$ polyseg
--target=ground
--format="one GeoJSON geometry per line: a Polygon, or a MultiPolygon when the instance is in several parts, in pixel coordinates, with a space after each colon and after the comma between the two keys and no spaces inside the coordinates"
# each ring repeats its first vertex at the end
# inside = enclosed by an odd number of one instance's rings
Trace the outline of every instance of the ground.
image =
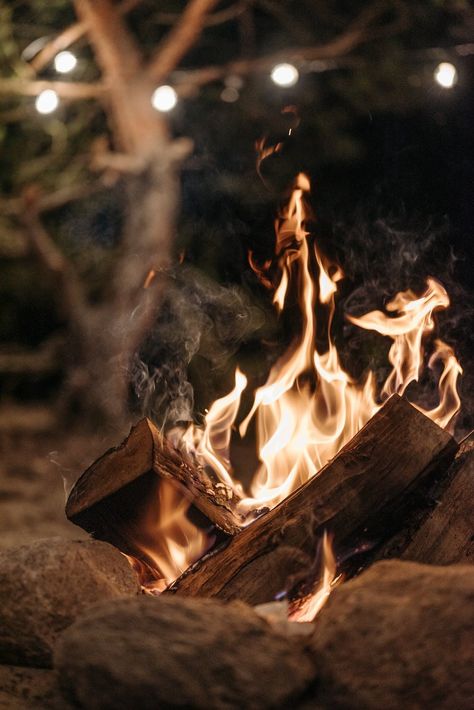
{"type": "Polygon", "coordinates": [[[64,511],[66,492],[85,468],[111,445],[120,442],[121,436],[108,441],[80,430],[68,431],[61,430],[52,410],[46,407],[30,407],[26,409],[10,406],[0,408],[0,549],[27,543],[39,538],[60,536],[72,539],[84,537],[85,533],[66,519],[64,511]]]}

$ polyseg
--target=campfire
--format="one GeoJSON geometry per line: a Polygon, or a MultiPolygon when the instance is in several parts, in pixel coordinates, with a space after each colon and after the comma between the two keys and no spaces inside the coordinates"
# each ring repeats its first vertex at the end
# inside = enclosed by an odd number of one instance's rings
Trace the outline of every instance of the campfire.
{"type": "Polygon", "coordinates": [[[275,223],[275,254],[262,263],[250,252],[249,263],[280,314],[289,308],[299,328],[293,342],[272,366],[265,383],[255,388],[250,409],[243,401],[250,386],[247,376],[237,367],[233,389],[210,406],[202,425],[193,423],[162,432],[148,419],[141,420],[122,444],[95,462],[79,479],[67,499],[66,516],[99,539],[110,542],[126,555],[146,592],[238,599],[254,604],[287,598],[290,620],[312,621],[354,556],[360,568],[364,563],[356,553],[371,551],[372,557],[413,519],[413,501],[452,460],[458,447],[450,434],[461,402],[455,385],[462,370],[451,347],[434,336],[436,311],[449,307],[449,297],[441,283],[429,276],[422,294],[407,290],[394,294],[384,309],[346,318],[353,326],[378,333],[392,341],[388,354],[391,371],[383,384],[370,369],[359,380],[352,377],[342,364],[333,333],[342,268],[328,258],[307,226],[314,221],[309,205],[310,180],[300,173],[275,223]],[[237,479],[232,463],[232,448],[237,436],[244,441],[254,427],[258,462],[248,489],[237,479]],[[438,403],[430,410],[410,398],[410,385],[419,380],[426,364],[439,375],[438,403]]]}
{"type": "Polygon", "coordinates": [[[472,567],[455,563],[472,561],[472,480],[474,456],[472,439],[458,444],[452,434],[460,402],[456,387],[461,368],[451,347],[435,336],[435,313],[450,306],[444,286],[430,276],[422,292],[400,291],[381,309],[361,315],[345,314],[352,327],[390,339],[388,375],[383,383],[368,367],[359,379],[348,373],[336,336],[342,268],[327,257],[309,226],[315,222],[309,209],[309,180],[299,174],[276,222],[275,256],[263,262],[251,253],[249,263],[281,317],[293,324],[294,340],[273,363],[264,383],[236,368],[232,391],[212,403],[201,424],[187,422],[163,431],[149,418],[139,419],[125,440],[93,463],[74,484],[66,503],[66,516],[93,536],[85,540],[45,539],[3,553],[0,565],[0,657],[0,687],[28,703],[19,707],[100,709],[173,707],[208,708],[359,708],[472,707],[470,609],[474,592],[472,567]],[[243,463],[251,461],[254,442],[258,462],[248,485],[238,479],[243,463]],[[438,378],[438,392],[423,393],[425,362],[438,378]]]}

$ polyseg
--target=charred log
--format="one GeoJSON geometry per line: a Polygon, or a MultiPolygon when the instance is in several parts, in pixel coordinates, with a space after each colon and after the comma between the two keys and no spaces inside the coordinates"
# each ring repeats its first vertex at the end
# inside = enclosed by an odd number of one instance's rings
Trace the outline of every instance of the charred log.
{"type": "Polygon", "coordinates": [[[316,548],[316,542],[326,529],[330,531],[339,545],[357,547],[359,540],[369,538],[372,530],[377,530],[377,535],[383,534],[384,522],[388,522],[387,537],[393,533],[393,526],[403,527],[403,509],[409,502],[411,492],[437,470],[446,469],[456,453],[457,445],[452,437],[400,397],[394,396],[385,405],[321,472],[276,507],[236,535],[229,543],[198,561],[169,588],[169,592],[195,596],[213,596],[225,599],[238,598],[253,604],[269,601],[287,587],[289,577],[295,574],[295,560],[303,556],[310,561],[316,548]],[[281,554],[283,549],[287,552],[293,550],[294,554],[281,554]]]}
{"type": "Polygon", "coordinates": [[[235,534],[240,528],[238,520],[232,511],[234,502],[231,492],[224,486],[214,487],[205,472],[186,459],[163,437],[149,419],[143,419],[134,426],[126,440],[118,447],[109,450],[85,471],[73,488],[66,503],[66,514],[69,519],[99,539],[112,543],[122,551],[150,563],[136,546],[136,541],[148,539],[153,530],[149,530],[149,513],[155,511],[161,487],[170,484],[191,504],[190,514],[203,529],[213,525],[228,534],[235,534]]]}

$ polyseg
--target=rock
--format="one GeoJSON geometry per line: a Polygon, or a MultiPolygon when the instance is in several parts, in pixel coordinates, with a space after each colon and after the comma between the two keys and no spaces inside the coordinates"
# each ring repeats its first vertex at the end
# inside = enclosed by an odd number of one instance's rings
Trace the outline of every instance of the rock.
{"type": "Polygon", "coordinates": [[[240,602],[226,603],[214,600],[163,596],[144,597],[101,605],[81,618],[62,635],[55,653],[55,663],[65,695],[79,707],[91,710],[128,710],[135,707],[145,710],[178,707],[210,709],[286,707],[289,701],[304,690],[314,676],[312,664],[296,641],[277,632],[248,606],[240,602]]]}
{"type": "Polygon", "coordinates": [[[4,665],[0,665],[0,709],[5,710],[33,710],[66,710],[67,706],[62,698],[58,687],[56,673],[51,669],[28,668],[4,665]]]}
{"type": "Polygon", "coordinates": [[[470,710],[474,705],[474,665],[473,636],[474,568],[469,566],[436,567],[397,561],[384,561],[376,564],[358,578],[336,589],[316,621],[316,630],[311,643],[319,680],[312,697],[298,707],[307,710],[317,708],[340,709],[388,710],[434,708],[438,710],[470,710]]]}
{"type": "Polygon", "coordinates": [[[69,541],[58,538],[50,538],[16,548],[11,548],[0,552],[0,663],[46,667],[51,665],[53,647],[58,633],[73,622],[75,618],[89,606],[101,600],[108,600],[137,594],[139,590],[138,579],[124,556],[109,544],[93,540],[69,541]]]}

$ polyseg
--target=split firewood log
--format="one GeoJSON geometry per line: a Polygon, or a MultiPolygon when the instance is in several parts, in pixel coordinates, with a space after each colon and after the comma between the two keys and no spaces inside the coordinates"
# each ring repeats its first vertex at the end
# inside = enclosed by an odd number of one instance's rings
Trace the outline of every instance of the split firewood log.
{"type": "Polygon", "coordinates": [[[305,558],[307,575],[318,540],[325,530],[331,531],[338,545],[355,548],[360,535],[367,539],[372,528],[388,536],[403,524],[403,508],[408,505],[412,490],[435,471],[446,469],[456,453],[457,445],[452,437],[402,398],[394,395],[384,406],[320,473],[282,502],[236,535],[220,549],[209,553],[187,570],[169,589],[169,593],[217,597],[228,600],[238,598],[253,604],[269,601],[288,587],[288,578],[295,575],[295,565],[304,574],[305,558]]]}

